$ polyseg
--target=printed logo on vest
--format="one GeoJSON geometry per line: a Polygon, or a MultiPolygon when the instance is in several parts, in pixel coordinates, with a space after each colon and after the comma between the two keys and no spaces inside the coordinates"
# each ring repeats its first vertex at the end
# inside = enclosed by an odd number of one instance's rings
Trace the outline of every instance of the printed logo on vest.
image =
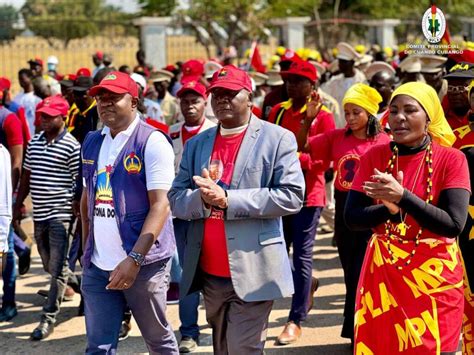
{"type": "Polygon", "coordinates": [[[139,157],[137,156],[135,152],[131,153],[125,157],[123,162],[125,170],[130,174],[139,174],[142,168],[142,163],[139,157]]]}

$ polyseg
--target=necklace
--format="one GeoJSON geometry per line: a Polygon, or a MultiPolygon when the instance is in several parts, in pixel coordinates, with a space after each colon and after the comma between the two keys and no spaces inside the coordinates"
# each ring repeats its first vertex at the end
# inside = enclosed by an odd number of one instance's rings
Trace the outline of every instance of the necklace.
{"type": "MultiPolygon", "coordinates": [[[[400,237],[406,235],[406,231],[411,227],[406,224],[407,213],[405,213],[405,217],[403,219],[401,209],[400,212],[401,222],[396,225],[395,230],[401,235],[399,236],[390,233],[393,228],[393,224],[389,219],[385,224],[385,234],[387,237],[387,244],[388,250],[391,260],[391,264],[400,270],[405,266],[408,266],[411,262],[416,252],[416,249],[420,242],[420,238],[423,232],[423,228],[420,226],[417,234],[414,240],[407,240],[400,237]],[[402,244],[406,244],[414,241],[414,247],[404,265],[398,265],[394,257],[391,247],[392,239],[402,244]]],[[[420,165],[417,170],[413,184],[412,191],[414,190],[422,166],[425,165],[427,170],[426,193],[426,197],[425,202],[428,204],[432,203],[433,199],[432,188],[432,177],[433,173],[432,164],[432,143],[429,143],[426,149],[420,165]]],[[[393,153],[384,172],[393,174],[395,165],[396,162],[398,171],[398,148],[396,145],[393,149],[393,153]]]]}

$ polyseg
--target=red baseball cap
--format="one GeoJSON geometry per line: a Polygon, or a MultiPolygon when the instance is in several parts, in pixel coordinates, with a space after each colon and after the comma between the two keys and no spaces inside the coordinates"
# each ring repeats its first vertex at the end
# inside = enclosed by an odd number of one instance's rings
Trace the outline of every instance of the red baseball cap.
{"type": "Polygon", "coordinates": [[[54,117],[59,115],[64,117],[68,115],[69,105],[66,99],[59,95],[48,97],[38,104],[42,106],[36,111],[39,113],[43,113],[49,116],[54,117]]]}
{"type": "Polygon", "coordinates": [[[228,65],[223,67],[219,70],[214,73],[212,79],[211,83],[207,90],[207,93],[215,88],[223,88],[236,91],[240,91],[241,89],[245,89],[250,92],[252,92],[252,87],[251,80],[248,74],[244,71],[232,65],[228,65]]]}
{"type": "Polygon", "coordinates": [[[103,59],[103,52],[101,51],[96,51],[96,53],[94,55],[95,57],[101,60],[103,59]]]}
{"type": "Polygon", "coordinates": [[[204,65],[201,61],[193,59],[189,60],[182,65],[182,71],[183,75],[182,76],[181,83],[184,83],[192,81],[197,81],[203,76],[204,72],[204,65]]]}
{"type": "Polygon", "coordinates": [[[288,70],[280,72],[280,75],[283,77],[290,75],[296,75],[304,77],[308,79],[313,83],[318,79],[316,69],[311,63],[301,60],[296,60],[291,62],[291,64],[288,70]]]}
{"type": "Polygon", "coordinates": [[[5,90],[9,90],[11,86],[11,83],[9,79],[5,77],[0,77],[0,91],[3,92],[5,90]]]}
{"type": "Polygon", "coordinates": [[[186,92],[194,92],[206,99],[207,97],[206,91],[206,87],[202,84],[198,82],[194,81],[190,81],[183,85],[177,93],[177,97],[181,98],[186,92]]]}
{"type": "Polygon", "coordinates": [[[99,85],[93,86],[89,91],[89,95],[93,97],[97,95],[101,91],[106,90],[118,94],[123,94],[127,93],[136,99],[138,96],[138,85],[128,74],[117,71],[112,71],[101,81],[99,85]]]}
{"type": "Polygon", "coordinates": [[[78,77],[82,76],[87,77],[91,77],[91,72],[88,68],[82,67],[77,70],[76,75],[78,77]]]}
{"type": "Polygon", "coordinates": [[[41,66],[42,68],[43,66],[43,60],[41,58],[37,57],[33,58],[35,59],[31,59],[27,62],[30,64],[36,64],[41,66]]]}
{"type": "Polygon", "coordinates": [[[290,49],[286,49],[285,53],[284,54],[280,56],[280,62],[302,60],[296,52],[290,49]]]}

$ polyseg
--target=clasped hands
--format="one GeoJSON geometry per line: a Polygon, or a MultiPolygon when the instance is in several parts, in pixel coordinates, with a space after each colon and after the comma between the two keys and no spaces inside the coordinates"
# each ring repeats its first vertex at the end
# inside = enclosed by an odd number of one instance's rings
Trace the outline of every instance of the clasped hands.
{"type": "Polygon", "coordinates": [[[227,197],[224,189],[215,183],[210,177],[208,169],[202,169],[202,176],[193,175],[193,180],[199,188],[201,194],[201,198],[205,204],[208,209],[211,206],[217,207],[223,209],[227,209],[228,205],[227,197]]]}
{"type": "Polygon", "coordinates": [[[377,169],[374,169],[374,175],[371,176],[371,181],[366,181],[363,186],[363,189],[368,197],[376,200],[380,200],[389,210],[391,214],[397,214],[400,210],[398,205],[404,193],[403,180],[403,172],[399,171],[396,179],[390,174],[381,172],[377,169]]]}

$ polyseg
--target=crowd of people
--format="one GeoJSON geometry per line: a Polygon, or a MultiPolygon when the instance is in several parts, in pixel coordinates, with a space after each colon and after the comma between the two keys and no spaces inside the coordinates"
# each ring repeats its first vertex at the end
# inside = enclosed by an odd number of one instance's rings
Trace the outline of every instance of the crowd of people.
{"type": "Polygon", "coordinates": [[[368,50],[341,41],[335,49],[333,58],[322,58],[318,51],[294,51],[280,47],[266,68],[248,62],[236,67],[229,58],[204,61],[193,59],[157,69],[147,63],[142,49],[136,53],[137,65],[114,67],[111,56],[97,51],[92,57],[94,68],[80,67],[76,73],[59,75],[57,57],[48,58],[47,72],[40,58],[31,59],[17,77],[23,92],[10,96],[11,78],[0,77],[0,249],[5,256],[2,275],[4,280],[0,323],[16,318],[15,285],[17,269],[20,276],[29,272],[32,241],[21,227],[26,199],[30,194],[33,208],[34,238],[44,269],[50,276],[49,290],[38,290],[45,298],[38,326],[31,332],[31,340],[45,340],[52,333],[62,302],[79,292],[81,300],[77,315],[86,317],[86,353],[116,353],[119,341],[128,338],[133,315],[151,354],[190,353],[199,347],[198,306],[203,295],[207,321],[211,327],[215,354],[263,354],[269,316],[275,299],[293,297],[287,321],[276,341],[280,346],[295,343],[303,336],[303,325],[314,303],[319,281],[313,271],[313,246],[319,230],[332,230],[342,267],[346,292],[341,336],[349,339],[356,354],[455,354],[461,335],[463,354],[474,354],[473,325],[474,239],[471,190],[474,162],[474,52],[445,56],[388,52],[375,45],[368,50]],[[179,303],[179,342],[166,318],[166,304],[179,303]]]}

